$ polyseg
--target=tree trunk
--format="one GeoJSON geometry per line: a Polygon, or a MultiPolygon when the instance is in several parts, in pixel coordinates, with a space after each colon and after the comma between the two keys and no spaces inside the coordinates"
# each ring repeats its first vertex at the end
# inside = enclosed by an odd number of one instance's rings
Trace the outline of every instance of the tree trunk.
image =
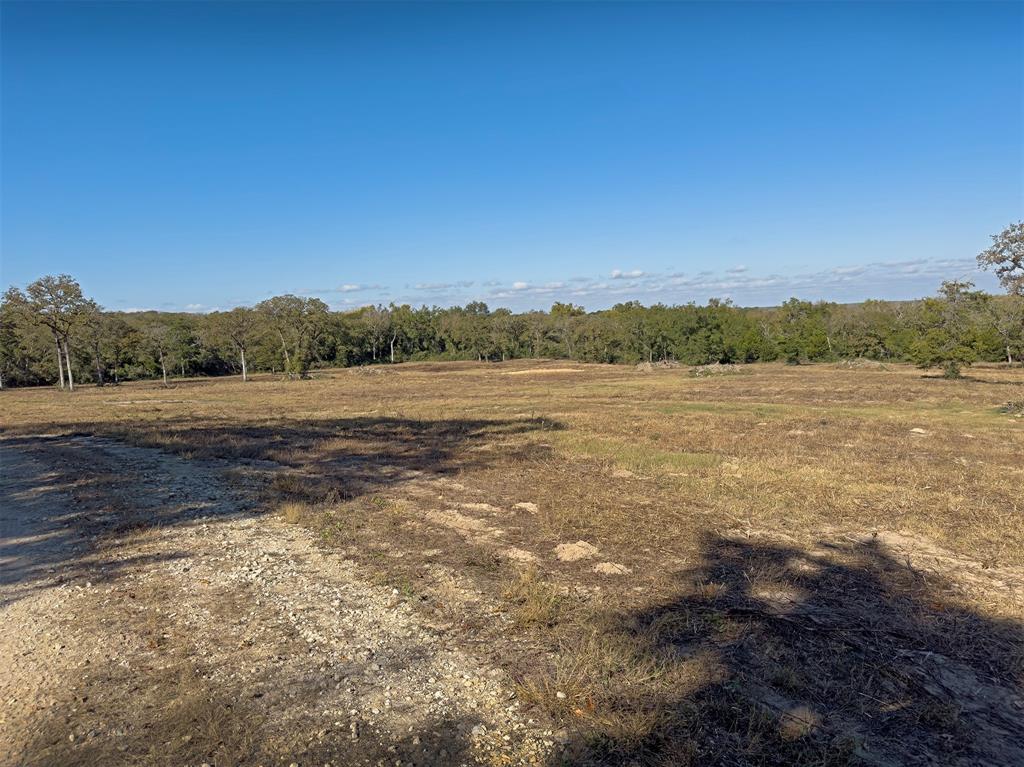
{"type": "Polygon", "coordinates": [[[65,383],[64,370],[61,353],[60,340],[55,333],[54,337],[57,354],[60,388],[65,389],[65,383]]]}
{"type": "Polygon", "coordinates": [[[185,363],[181,361],[181,373],[183,378],[184,378],[186,374],[185,367],[185,363]]]}
{"type": "Polygon", "coordinates": [[[72,371],[69,353],[68,342],[66,338],[64,341],[64,353],[67,370],[68,387],[70,391],[74,390],[73,374],[72,371]]]}
{"type": "Polygon", "coordinates": [[[246,362],[245,351],[244,347],[241,347],[240,350],[242,370],[242,374],[243,382],[247,381],[247,371],[246,362]]]}
{"type": "Polygon", "coordinates": [[[1011,367],[1013,364],[1013,360],[1012,356],[1011,347],[1007,344],[1006,351],[1007,355],[1008,363],[1011,367]]]}
{"type": "Polygon", "coordinates": [[[282,349],[284,354],[285,362],[285,372],[291,373],[291,368],[290,357],[287,346],[283,334],[279,329],[278,333],[282,344],[282,349]]]}
{"type": "Polygon", "coordinates": [[[398,335],[394,334],[390,342],[390,362],[393,364],[395,361],[395,353],[394,348],[396,339],[398,335]]]}
{"type": "Polygon", "coordinates": [[[100,352],[97,345],[94,349],[94,358],[96,370],[96,380],[97,386],[104,387],[104,379],[102,366],[100,352]]]}
{"type": "Polygon", "coordinates": [[[162,371],[163,383],[165,387],[168,385],[167,373],[165,363],[164,355],[161,350],[159,357],[162,371]]]}

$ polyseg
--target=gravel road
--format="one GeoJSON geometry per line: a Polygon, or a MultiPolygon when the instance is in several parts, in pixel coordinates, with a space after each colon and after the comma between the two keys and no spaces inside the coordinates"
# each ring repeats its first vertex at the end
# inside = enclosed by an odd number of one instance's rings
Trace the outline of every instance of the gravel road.
{"type": "Polygon", "coordinates": [[[441,627],[429,626],[394,589],[365,581],[356,565],[320,547],[307,530],[258,513],[243,481],[226,479],[222,467],[94,438],[41,437],[0,440],[0,666],[6,670],[0,677],[0,763],[7,765],[72,763],[345,765],[350,764],[538,764],[547,762],[558,740],[521,710],[504,672],[490,665],[441,627]]]}

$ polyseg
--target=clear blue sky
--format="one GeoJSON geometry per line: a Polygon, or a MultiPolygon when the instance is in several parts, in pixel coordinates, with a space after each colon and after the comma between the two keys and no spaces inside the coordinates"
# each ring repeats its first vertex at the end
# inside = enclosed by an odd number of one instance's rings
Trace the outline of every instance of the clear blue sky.
{"type": "Polygon", "coordinates": [[[678,302],[727,295],[744,304],[766,304],[794,296],[843,300],[915,297],[933,292],[942,279],[970,275],[987,288],[995,282],[972,271],[973,257],[996,231],[1024,215],[1024,9],[1021,3],[599,4],[84,3],[2,3],[2,283],[20,285],[44,273],[70,272],[105,306],[204,310],[252,302],[282,291],[319,295],[337,308],[382,300],[447,304],[477,298],[520,309],[568,299],[594,309],[622,300],[678,302]]]}

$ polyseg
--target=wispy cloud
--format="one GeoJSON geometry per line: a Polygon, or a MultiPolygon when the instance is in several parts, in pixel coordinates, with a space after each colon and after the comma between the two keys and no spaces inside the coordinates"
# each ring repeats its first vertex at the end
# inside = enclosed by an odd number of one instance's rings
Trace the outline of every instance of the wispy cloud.
{"type": "MultiPolygon", "coordinates": [[[[762,272],[744,264],[692,271],[631,269],[590,276],[576,274],[562,279],[529,279],[527,274],[516,280],[494,278],[412,283],[398,289],[375,284],[347,283],[327,290],[307,291],[311,295],[334,296],[329,302],[335,309],[352,309],[371,304],[399,304],[451,306],[482,299],[493,307],[505,306],[516,311],[549,307],[554,301],[570,301],[594,310],[635,299],[643,303],[683,304],[691,301],[702,303],[713,297],[731,299],[741,305],[775,305],[793,296],[813,300],[858,301],[866,298],[903,299],[934,294],[942,280],[968,278],[989,289],[996,289],[993,277],[978,272],[973,259],[915,259],[881,261],[779,272],[762,272]]],[[[189,304],[187,311],[211,311],[200,304],[189,304]]]]}
{"type": "Polygon", "coordinates": [[[417,283],[412,287],[418,291],[447,291],[460,288],[467,288],[472,287],[476,282],[470,280],[466,281],[446,282],[417,283]]]}

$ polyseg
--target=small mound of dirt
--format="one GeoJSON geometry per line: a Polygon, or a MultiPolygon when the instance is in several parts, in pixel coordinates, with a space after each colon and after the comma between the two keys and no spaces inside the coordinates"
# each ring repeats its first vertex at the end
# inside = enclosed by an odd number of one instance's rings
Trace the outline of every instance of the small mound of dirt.
{"type": "Polygon", "coordinates": [[[635,368],[638,372],[651,372],[660,369],[673,369],[681,367],[680,363],[674,360],[662,360],[655,362],[642,362],[637,364],[635,368]]]}
{"type": "Polygon", "coordinates": [[[599,550],[594,546],[581,540],[574,543],[567,543],[559,544],[555,549],[556,556],[559,560],[571,562],[590,558],[596,556],[599,550]]]}
{"type": "Polygon", "coordinates": [[[859,357],[857,358],[842,360],[835,364],[836,368],[851,369],[860,369],[887,370],[889,369],[885,364],[868,358],[859,357]]]}
{"type": "Polygon", "coordinates": [[[591,569],[596,573],[607,575],[625,575],[633,572],[628,568],[622,564],[611,562],[603,562],[596,565],[591,569]]]}

